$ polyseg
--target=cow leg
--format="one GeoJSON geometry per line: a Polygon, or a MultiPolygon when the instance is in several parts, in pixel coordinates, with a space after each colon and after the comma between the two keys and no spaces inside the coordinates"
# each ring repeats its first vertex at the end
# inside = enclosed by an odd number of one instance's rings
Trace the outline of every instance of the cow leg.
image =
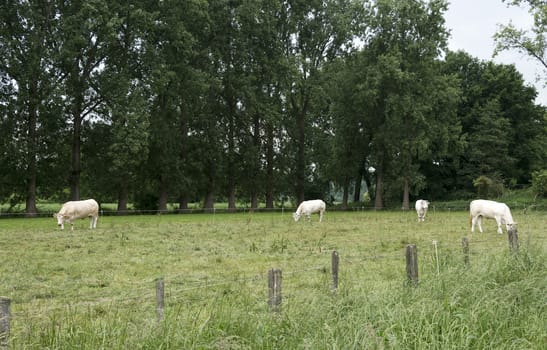
{"type": "Polygon", "coordinates": [[[482,216],[478,216],[477,221],[477,225],[478,223],[479,230],[482,234],[483,231],[482,226],[482,216]]]}
{"type": "Polygon", "coordinates": [[[478,215],[476,219],[480,234],[481,233],[483,233],[482,224],[482,216],[478,215]]]}
{"type": "Polygon", "coordinates": [[[98,218],[97,216],[90,216],[90,229],[95,229],[96,227],[97,222],[98,218]]]}
{"type": "Polygon", "coordinates": [[[479,217],[475,216],[472,219],[471,231],[472,233],[474,232],[474,228],[477,222],[477,218],[479,217]]]}
{"type": "Polygon", "coordinates": [[[319,222],[322,222],[323,215],[323,211],[320,211],[319,214],[319,222]]]}
{"type": "Polygon", "coordinates": [[[501,226],[501,218],[497,217],[495,218],[497,225],[497,232],[498,234],[502,234],[503,232],[501,226]]]}

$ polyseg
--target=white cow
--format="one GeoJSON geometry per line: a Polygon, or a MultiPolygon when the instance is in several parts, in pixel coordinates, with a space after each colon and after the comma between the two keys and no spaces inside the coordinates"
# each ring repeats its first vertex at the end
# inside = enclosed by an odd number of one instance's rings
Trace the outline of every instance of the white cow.
{"type": "Polygon", "coordinates": [[[73,221],[76,219],[81,219],[86,217],[90,217],[90,229],[96,228],[98,217],[98,213],[99,207],[97,202],[93,199],[87,199],[89,200],[75,201],[71,201],[64,203],[61,209],[58,213],[53,214],[62,230],[64,229],[64,223],[68,221],[71,225],[71,230],[74,230],[74,226],[73,221]]]}
{"type": "Polygon", "coordinates": [[[418,222],[422,221],[421,222],[425,221],[426,214],[430,203],[429,201],[421,199],[420,199],[416,201],[415,206],[416,211],[418,216],[418,222]]]}
{"type": "Polygon", "coordinates": [[[470,204],[470,216],[471,232],[474,232],[475,224],[478,224],[479,230],[481,233],[483,232],[481,224],[483,217],[495,219],[498,227],[497,232],[502,235],[502,230],[501,225],[505,223],[507,231],[517,224],[513,220],[509,207],[504,203],[488,200],[473,200],[470,204]]]}
{"type": "Polygon", "coordinates": [[[303,201],[298,207],[295,213],[293,213],[293,218],[297,222],[302,215],[306,216],[309,221],[311,214],[315,213],[319,213],[319,222],[322,222],[323,215],[326,209],[326,203],[322,200],[310,200],[306,201],[303,201]]]}

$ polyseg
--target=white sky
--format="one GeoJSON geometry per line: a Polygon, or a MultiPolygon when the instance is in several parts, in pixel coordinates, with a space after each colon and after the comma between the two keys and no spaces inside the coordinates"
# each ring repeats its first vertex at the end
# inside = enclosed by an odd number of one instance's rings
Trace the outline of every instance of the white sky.
{"type": "Polygon", "coordinates": [[[512,22],[518,29],[529,29],[533,23],[532,15],[526,9],[515,6],[509,6],[501,0],[451,0],[448,10],[445,14],[446,27],[452,32],[449,41],[449,49],[453,51],[462,50],[474,57],[484,60],[492,60],[497,63],[504,64],[514,64],[528,85],[534,85],[539,93],[535,103],[547,106],[547,87],[545,83],[537,80],[537,76],[541,74],[545,75],[541,65],[530,58],[519,53],[515,50],[502,52],[493,59],[493,53],[495,45],[493,35],[498,29],[498,25],[512,22]]]}

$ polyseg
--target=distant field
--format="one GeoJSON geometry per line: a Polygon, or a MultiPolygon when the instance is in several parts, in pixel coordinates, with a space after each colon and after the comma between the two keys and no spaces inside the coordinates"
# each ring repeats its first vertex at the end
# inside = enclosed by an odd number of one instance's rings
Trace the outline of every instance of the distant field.
{"type": "Polygon", "coordinates": [[[547,216],[545,212],[513,212],[518,223],[521,248],[517,254],[509,254],[507,236],[496,234],[494,220],[485,221],[485,233],[470,237],[468,215],[465,211],[430,211],[425,223],[417,223],[415,212],[357,212],[327,212],[322,224],[315,215],[311,221],[293,222],[289,212],[260,213],[117,216],[100,217],[97,230],[88,230],[88,219],[77,221],[74,231],[58,229],[54,218],[0,219],[0,295],[11,298],[11,344],[13,349],[73,348],[88,349],[157,349],[295,349],[429,348],[440,349],[483,348],[540,349],[547,342],[545,309],[547,253],[547,216]],[[283,274],[283,300],[280,314],[268,310],[267,271],[273,268],[281,269],[283,274]],[[420,282],[417,288],[407,287],[404,251],[407,244],[417,244],[420,282]],[[158,278],[165,280],[165,320],[157,322],[155,285],[158,278]],[[336,295],[331,290],[330,263],[333,249],[340,254],[340,284],[336,295]],[[461,241],[465,235],[470,239],[470,266],[464,265],[461,241]]]}

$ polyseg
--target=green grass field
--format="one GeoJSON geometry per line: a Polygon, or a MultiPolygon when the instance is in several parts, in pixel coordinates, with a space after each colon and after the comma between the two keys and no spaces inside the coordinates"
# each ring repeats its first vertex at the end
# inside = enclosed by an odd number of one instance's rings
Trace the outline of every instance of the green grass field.
{"type": "Polygon", "coordinates": [[[467,212],[429,212],[426,223],[417,223],[415,212],[327,212],[323,222],[294,222],[289,212],[134,216],[108,216],[99,218],[98,229],[90,231],[88,219],[77,221],[74,231],[58,229],[54,218],[0,219],[1,258],[0,263],[0,295],[11,299],[11,332],[9,341],[12,349],[518,349],[544,349],[547,342],[547,216],[545,212],[514,212],[521,247],[517,253],[509,253],[507,236],[496,234],[494,220],[484,222],[485,233],[470,236],[467,212]],[[280,313],[271,312],[268,306],[267,272],[271,268],[282,269],[283,298],[280,313]],[[419,285],[413,288],[406,283],[405,248],[408,243],[418,246],[419,285]],[[158,322],[156,307],[156,282],[159,277],[165,281],[165,318],[158,322]],[[330,269],[333,249],[340,255],[339,289],[333,293],[330,269]],[[461,241],[465,235],[470,239],[470,266],[464,264],[461,241]]]}

